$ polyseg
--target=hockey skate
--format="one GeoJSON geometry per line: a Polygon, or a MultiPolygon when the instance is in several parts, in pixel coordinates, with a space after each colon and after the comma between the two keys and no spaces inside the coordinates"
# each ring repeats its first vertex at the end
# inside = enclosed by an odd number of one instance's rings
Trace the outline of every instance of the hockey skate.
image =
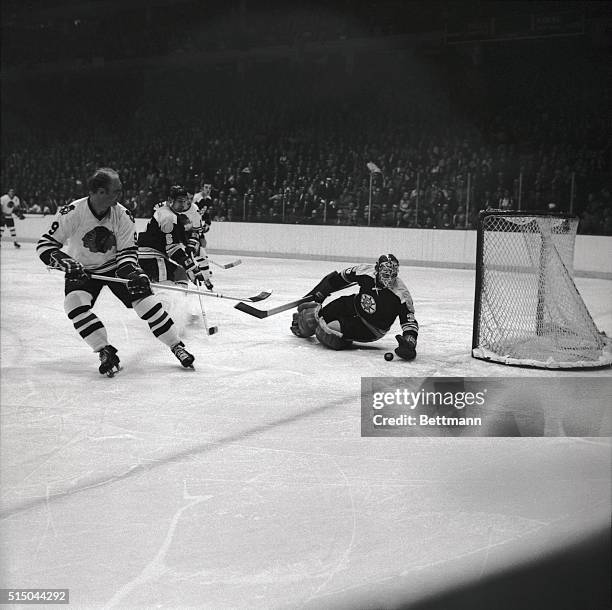
{"type": "Polygon", "coordinates": [[[194,368],[193,363],[195,359],[193,355],[186,350],[183,342],[180,342],[170,349],[176,357],[185,368],[194,368]]]}
{"type": "Polygon", "coordinates": [[[106,375],[109,377],[113,377],[115,373],[120,370],[120,361],[117,355],[117,349],[111,345],[107,345],[99,351],[100,363],[99,370],[100,374],[106,375]]]}

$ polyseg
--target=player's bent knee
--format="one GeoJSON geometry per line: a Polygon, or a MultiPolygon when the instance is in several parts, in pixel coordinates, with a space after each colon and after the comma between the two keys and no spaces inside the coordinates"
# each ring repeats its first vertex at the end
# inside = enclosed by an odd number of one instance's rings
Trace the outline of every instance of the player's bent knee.
{"type": "Polygon", "coordinates": [[[340,323],[335,320],[328,323],[322,318],[319,318],[317,327],[315,333],[316,337],[322,345],[334,350],[340,350],[345,349],[350,346],[352,342],[344,339],[342,335],[340,323]]]}
{"type": "Polygon", "coordinates": [[[65,296],[64,303],[64,309],[66,314],[71,318],[71,313],[83,307],[87,308],[91,308],[92,300],[92,295],[86,291],[80,290],[76,290],[71,292],[70,292],[65,296]]]}
{"type": "Polygon", "coordinates": [[[309,337],[314,334],[318,324],[318,314],[321,307],[318,303],[311,302],[301,304],[298,306],[297,323],[301,337],[309,337]]]}

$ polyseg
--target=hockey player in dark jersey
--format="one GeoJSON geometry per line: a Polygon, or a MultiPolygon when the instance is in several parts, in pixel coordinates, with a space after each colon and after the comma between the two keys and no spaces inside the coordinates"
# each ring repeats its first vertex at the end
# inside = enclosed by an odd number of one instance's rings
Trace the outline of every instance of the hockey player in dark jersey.
{"type": "Polygon", "coordinates": [[[416,319],[412,299],[408,289],[398,276],[399,262],[393,254],[380,255],[376,264],[362,264],[329,274],[322,279],[306,296],[312,296],[312,301],[301,304],[293,315],[291,330],[298,337],[316,336],[320,343],[329,348],[339,350],[349,347],[354,341],[367,343],[378,340],[388,333],[398,316],[403,333],[396,335],[398,345],[394,352],[402,359],[409,360],[416,358],[416,348],[419,326],[416,319]],[[340,297],[323,306],[321,305],[330,294],[355,283],[359,285],[359,293],[340,297]]]}
{"type": "Polygon", "coordinates": [[[141,266],[151,280],[157,282],[169,281],[186,285],[188,278],[197,285],[204,284],[209,290],[213,289],[208,261],[201,244],[203,237],[203,229],[202,218],[198,209],[182,186],[176,185],[171,187],[168,199],[155,207],[153,215],[146,228],[138,237],[138,255],[141,266]]]}

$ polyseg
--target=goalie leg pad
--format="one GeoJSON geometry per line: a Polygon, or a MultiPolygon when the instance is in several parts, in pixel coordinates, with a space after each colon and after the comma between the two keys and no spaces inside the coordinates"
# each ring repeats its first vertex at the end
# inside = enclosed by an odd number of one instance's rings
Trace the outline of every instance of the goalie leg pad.
{"type": "Polygon", "coordinates": [[[344,339],[341,330],[341,325],[337,320],[331,321],[328,324],[322,317],[318,319],[318,324],[315,333],[316,337],[322,345],[334,350],[343,350],[350,346],[353,342],[344,339]]]}
{"type": "Polygon", "coordinates": [[[315,332],[318,322],[318,315],[321,306],[317,303],[313,302],[309,302],[298,305],[298,312],[293,314],[291,330],[296,336],[303,338],[312,336],[315,332]]]}

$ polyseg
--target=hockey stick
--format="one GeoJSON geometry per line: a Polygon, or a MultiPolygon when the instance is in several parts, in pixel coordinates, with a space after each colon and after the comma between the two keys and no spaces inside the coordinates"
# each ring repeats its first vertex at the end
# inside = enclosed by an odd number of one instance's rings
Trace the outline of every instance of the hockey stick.
{"type": "Polygon", "coordinates": [[[220,268],[227,269],[240,265],[242,263],[241,259],[236,259],[236,260],[229,263],[223,264],[218,263],[211,259],[208,259],[212,264],[220,268]]]}
{"type": "MultiPolygon", "coordinates": [[[[234,308],[257,318],[262,319],[291,309],[303,303],[313,301],[313,295],[306,295],[306,296],[288,303],[266,310],[261,310],[242,302],[235,305],[234,308]]],[[[355,285],[355,283],[352,283],[339,289],[340,290],[355,285]]]]}
{"type": "MultiPolygon", "coordinates": [[[[209,336],[219,331],[217,325],[209,327],[207,317],[202,299],[202,294],[197,294],[203,323],[206,331],[209,336]]],[[[196,285],[199,287],[201,284],[200,280],[196,280],[196,285]]],[[[191,258],[195,265],[196,263],[193,254],[191,258]]]]}
{"type": "Polygon", "coordinates": [[[198,298],[204,326],[208,335],[212,335],[218,332],[219,328],[215,325],[209,327],[207,320],[207,318],[202,300],[202,296],[198,293],[198,298]]]}
{"type": "MultiPolygon", "coordinates": [[[[266,299],[273,293],[265,291],[251,297],[243,298],[229,296],[217,293],[203,292],[198,290],[171,285],[162,284],[151,282],[151,287],[160,289],[178,291],[185,293],[194,294],[211,297],[237,301],[258,302],[266,299]]],[[[129,280],[122,278],[118,278],[95,274],[89,274],[92,279],[127,284],[129,280]]]]}
{"type": "Polygon", "coordinates": [[[266,310],[261,310],[251,306],[246,303],[241,302],[233,306],[237,309],[254,317],[261,319],[286,311],[306,302],[312,301],[312,296],[307,296],[300,299],[266,310]]]}

